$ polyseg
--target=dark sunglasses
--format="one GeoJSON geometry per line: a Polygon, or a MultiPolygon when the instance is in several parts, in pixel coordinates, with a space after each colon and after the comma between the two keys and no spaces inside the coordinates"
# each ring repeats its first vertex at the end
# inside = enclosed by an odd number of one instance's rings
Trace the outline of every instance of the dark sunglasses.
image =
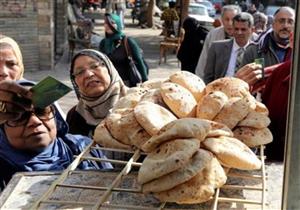
{"type": "Polygon", "coordinates": [[[23,112],[19,118],[15,120],[6,122],[6,125],[10,127],[16,127],[23,126],[27,124],[31,116],[34,115],[42,121],[48,121],[54,118],[55,114],[55,109],[53,106],[49,106],[43,109],[37,108],[36,109],[35,107],[33,111],[29,111],[23,112]]]}

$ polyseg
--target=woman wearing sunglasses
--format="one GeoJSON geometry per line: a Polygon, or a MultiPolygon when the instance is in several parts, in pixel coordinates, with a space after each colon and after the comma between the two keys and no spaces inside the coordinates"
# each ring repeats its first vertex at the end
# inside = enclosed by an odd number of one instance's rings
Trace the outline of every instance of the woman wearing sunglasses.
{"type": "MultiPolygon", "coordinates": [[[[22,112],[17,118],[10,120],[6,120],[4,124],[1,125],[0,132],[0,168],[2,168],[0,175],[1,188],[3,188],[10,179],[14,173],[26,171],[60,171],[68,167],[73,160],[73,156],[81,153],[86,146],[90,144],[92,140],[86,136],[68,134],[68,126],[57,111],[56,105],[51,105],[43,109],[35,108],[22,112]]],[[[113,167],[108,163],[97,163],[89,161],[84,161],[79,165],[79,169],[107,169],[113,167]]],[[[91,155],[95,157],[105,157],[100,150],[92,150],[91,155]]],[[[25,84],[22,80],[21,84],[25,84]]],[[[28,84],[27,80],[25,83],[28,84]]]]}

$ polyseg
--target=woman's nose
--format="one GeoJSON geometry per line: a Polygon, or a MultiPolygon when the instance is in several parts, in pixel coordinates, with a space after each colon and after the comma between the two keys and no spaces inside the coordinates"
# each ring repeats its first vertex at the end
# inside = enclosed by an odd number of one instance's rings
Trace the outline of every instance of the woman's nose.
{"type": "Polygon", "coordinates": [[[0,80],[4,80],[2,79],[5,78],[8,76],[8,72],[9,72],[8,68],[5,64],[1,64],[0,62],[0,80]]]}

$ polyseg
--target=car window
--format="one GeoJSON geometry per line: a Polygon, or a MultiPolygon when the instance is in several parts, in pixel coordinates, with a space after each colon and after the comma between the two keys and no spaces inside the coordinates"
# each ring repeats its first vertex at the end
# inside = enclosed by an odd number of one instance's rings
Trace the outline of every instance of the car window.
{"type": "Polygon", "coordinates": [[[192,6],[190,5],[188,10],[189,14],[198,15],[206,15],[206,12],[204,7],[192,6]]]}

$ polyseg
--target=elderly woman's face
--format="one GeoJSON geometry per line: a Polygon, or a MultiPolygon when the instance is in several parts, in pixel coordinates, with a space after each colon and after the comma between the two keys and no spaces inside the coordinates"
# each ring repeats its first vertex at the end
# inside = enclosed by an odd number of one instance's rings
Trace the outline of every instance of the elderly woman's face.
{"type": "Polygon", "coordinates": [[[100,96],[101,94],[107,90],[110,84],[111,80],[107,67],[106,67],[104,62],[100,61],[100,62],[88,56],[79,56],[75,61],[73,70],[73,74],[75,77],[75,81],[81,93],[87,96],[92,97],[100,96]]]}
{"type": "Polygon", "coordinates": [[[52,143],[56,136],[57,132],[56,125],[54,117],[54,107],[49,106],[44,109],[36,109],[32,112],[28,111],[23,113],[17,120],[11,121],[6,122],[4,127],[7,138],[9,142],[14,148],[22,150],[33,151],[37,151],[44,148],[48,146],[52,143]]]}
{"type": "Polygon", "coordinates": [[[0,45],[0,81],[5,80],[17,80],[17,79],[21,72],[21,69],[18,63],[17,57],[16,57],[12,48],[8,47],[1,47],[0,45]]]}

